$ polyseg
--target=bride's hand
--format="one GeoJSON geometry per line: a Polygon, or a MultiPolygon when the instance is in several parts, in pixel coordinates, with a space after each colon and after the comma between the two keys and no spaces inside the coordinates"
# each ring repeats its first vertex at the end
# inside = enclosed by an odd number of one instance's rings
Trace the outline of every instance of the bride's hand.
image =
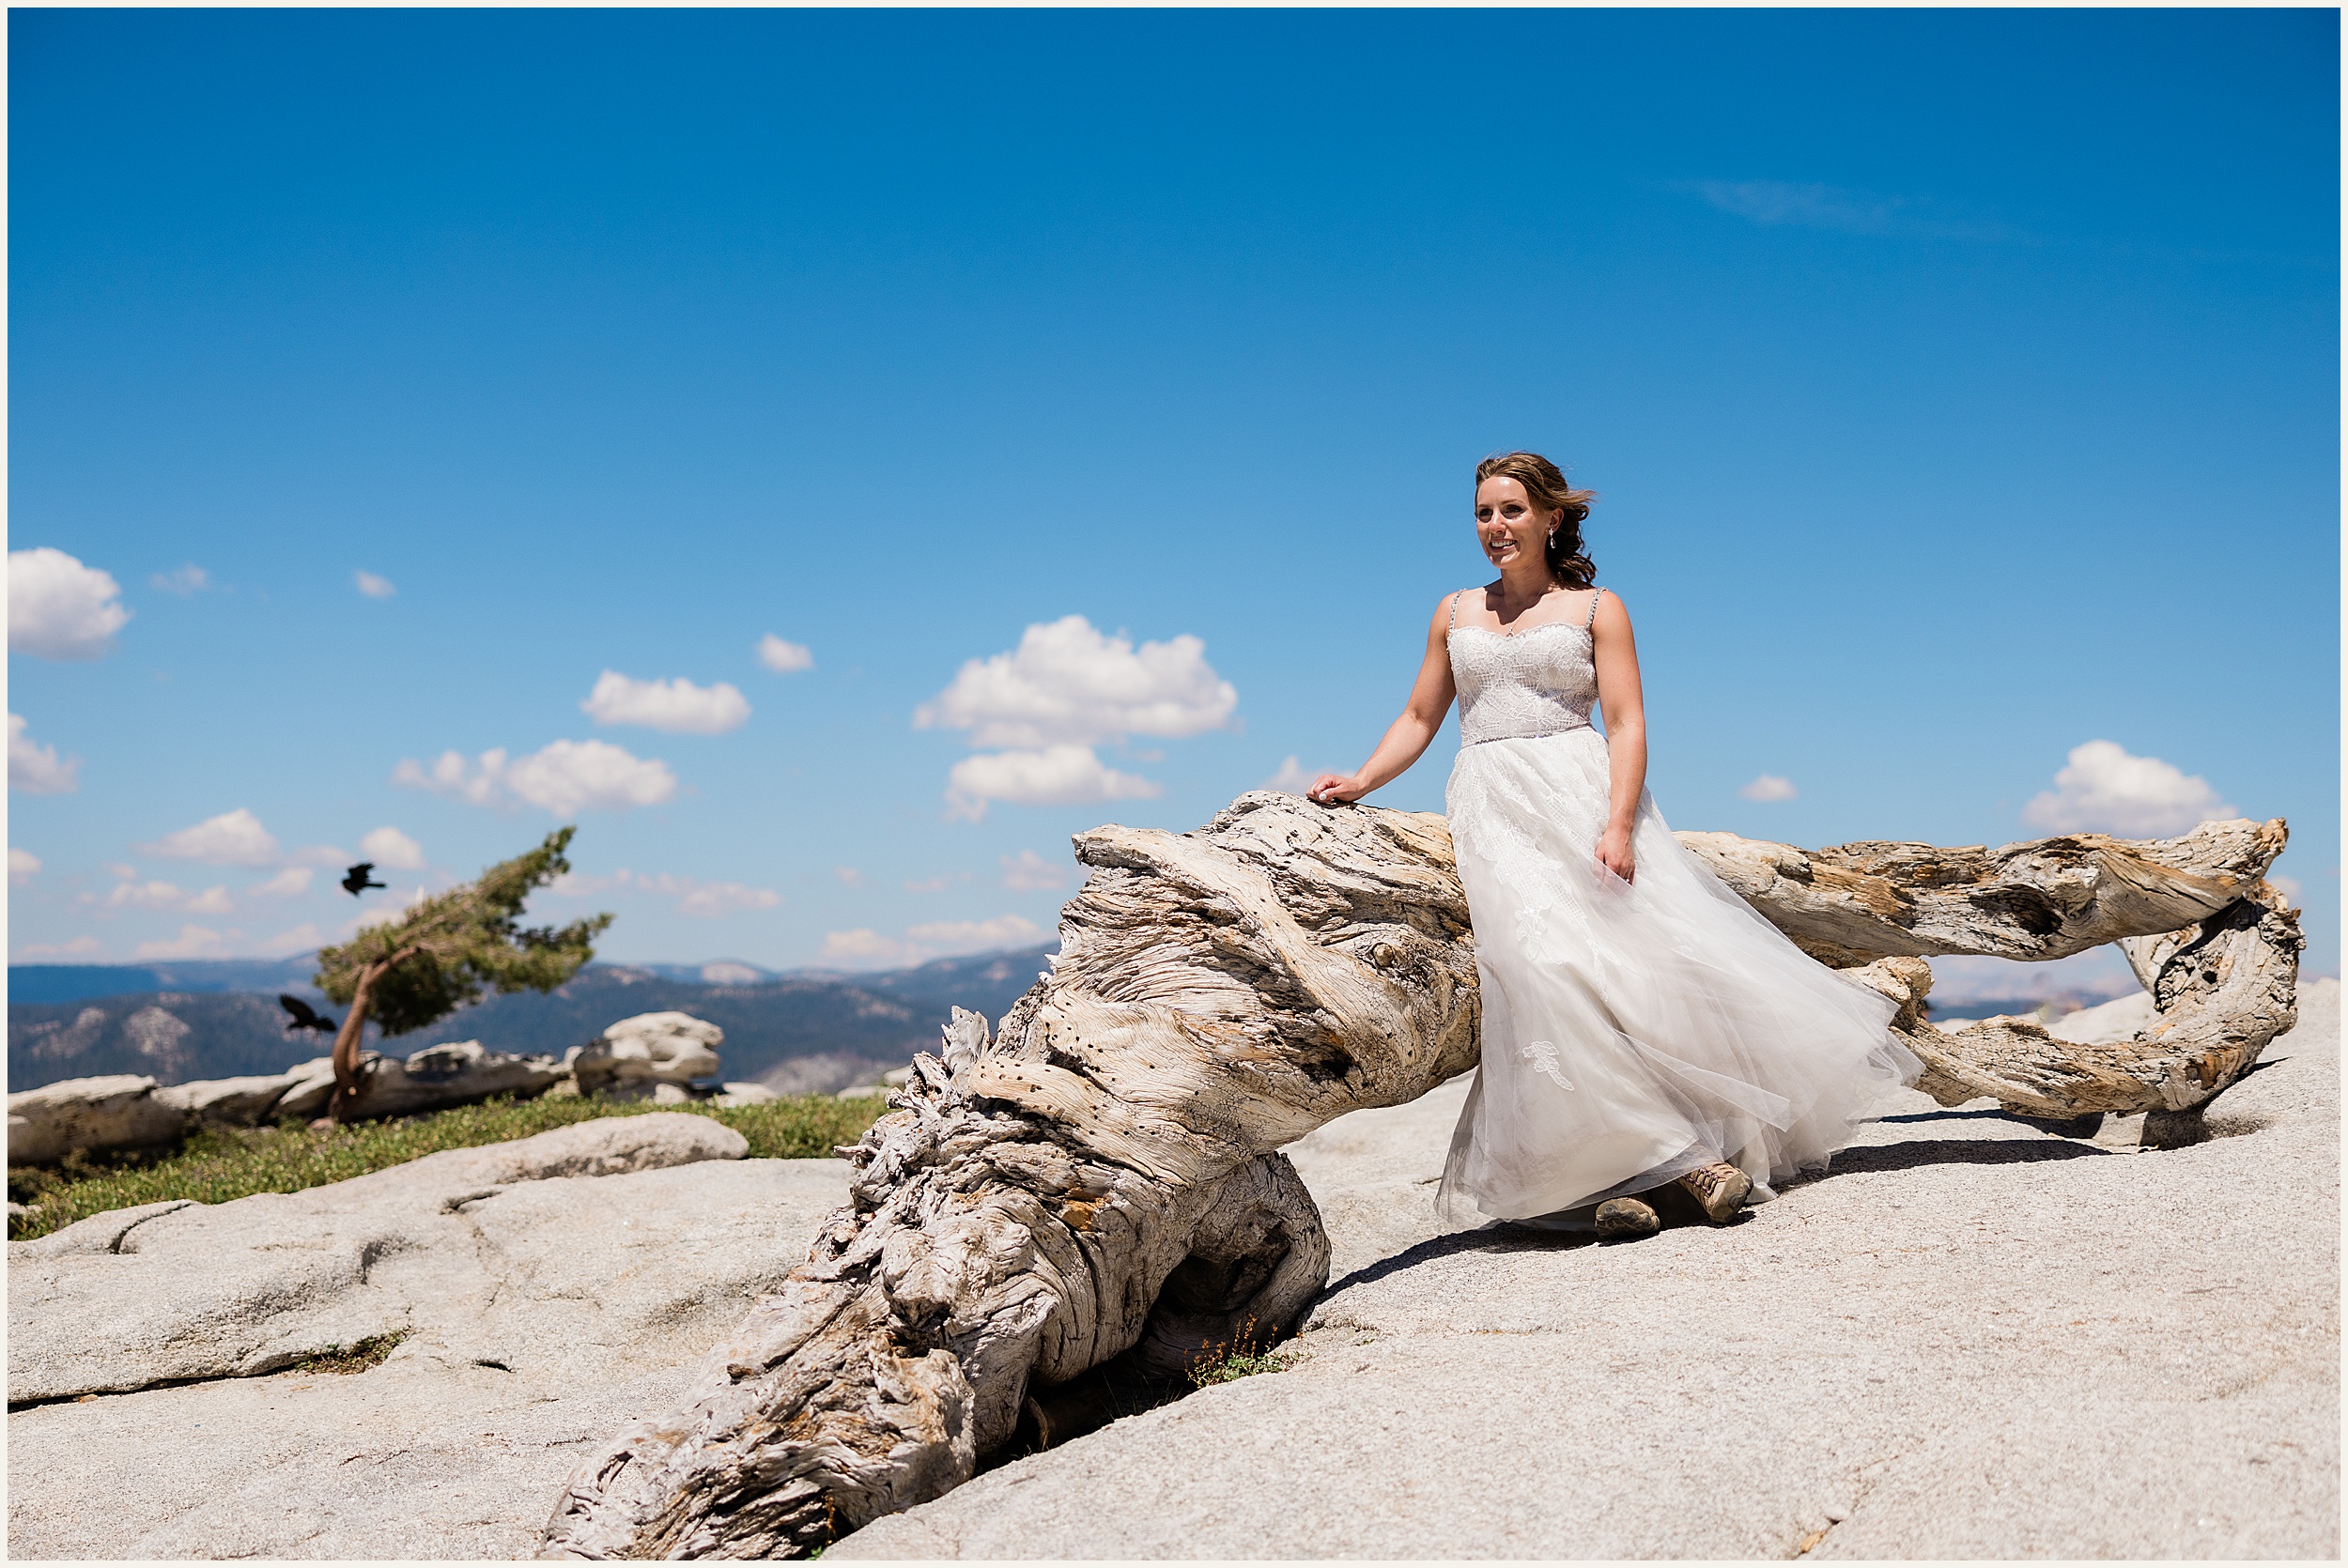
{"type": "Polygon", "coordinates": [[[1325,773],[1318,776],[1305,792],[1306,797],[1317,804],[1327,806],[1354,801],[1367,792],[1357,777],[1325,773]]]}
{"type": "Polygon", "coordinates": [[[1628,884],[1634,881],[1635,866],[1630,842],[1630,834],[1627,829],[1610,828],[1602,837],[1597,850],[1597,860],[1603,869],[1628,884]]]}

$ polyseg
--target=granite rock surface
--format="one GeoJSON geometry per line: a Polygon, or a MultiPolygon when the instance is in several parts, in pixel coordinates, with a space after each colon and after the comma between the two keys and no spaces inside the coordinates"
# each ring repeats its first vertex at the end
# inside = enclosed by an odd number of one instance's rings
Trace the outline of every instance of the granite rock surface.
{"type": "MultiPolygon", "coordinates": [[[[1611,1244],[1437,1222],[1430,1200],[1465,1081],[1407,1107],[1347,1116],[1288,1150],[1324,1211],[1336,1251],[1332,1281],[1286,1371],[1222,1385],[984,1474],[954,1494],[843,1539],[827,1558],[1688,1556],[2335,1556],[2339,1548],[2339,987],[2320,981],[2303,991],[2300,1026],[2212,1111],[2212,1142],[2177,1151],[2139,1151],[2129,1121],[2081,1140],[1910,1096],[1887,1103],[1833,1169],[1731,1224],[1611,1244]]],[[[16,1408],[9,1414],[10,1550],[23,1557],[527,1557],[570,1468],[626,1422],[672,1408],[695,1360],[790,1269],[846,1185],[842,1163],[717,1159],[617,1175],[519,1174],[510,1153],[475,1149],[487,1169],[402,1177],[417,1193],[491,1190],[449,1210],[426,1288],[423,1254],[384,1254],[339,1299],[407,1290],[406,1340],[368,1373],[234,1376],[16,1408]]],[[[130,1212],[95,1219],[77,1246],[192,1221],[130,1212]]],[[[11,1273],[58,1265],[14,1244],[11,1273]]]]}

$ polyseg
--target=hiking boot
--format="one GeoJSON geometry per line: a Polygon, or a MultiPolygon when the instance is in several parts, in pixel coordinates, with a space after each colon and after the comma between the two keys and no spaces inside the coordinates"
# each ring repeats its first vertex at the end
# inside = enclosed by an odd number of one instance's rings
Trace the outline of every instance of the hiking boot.
{"type": "Polygon", "coordinates": [[[1609,1200],[1598,1206],[1595,1218],[1596,1233],[1602,1238],[1618,1238],[1653,1234],[1661,1228],[1661,1220],[1655,1209],[1640,1199],[1625,1197],[1609,1200]]]}
{"type": "Polygon", "coordinates": [[[1678,1178],[1675,1184],[1694,1198],[1710,1222],[1722,1223],[1733,1218],[1745,1202],[1752,1190],[1752,1179],[1736,1166],[1725,1162],[1715,1162],[1689,1172],[1678,1178]]]}

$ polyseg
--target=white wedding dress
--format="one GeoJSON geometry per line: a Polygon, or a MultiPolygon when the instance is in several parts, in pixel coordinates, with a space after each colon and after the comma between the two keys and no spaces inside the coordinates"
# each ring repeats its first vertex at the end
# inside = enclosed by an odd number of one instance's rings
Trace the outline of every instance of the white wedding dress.
{"type": "Polygon", "coordinates": [[[1769,1183],[1823,1164],[1874,1101],[1917,1076],[1922,1065],[1887,1029],[1895,1004],[1814,961],[1682,849],[1644,792],[1633,833],[1634,881],[1626,884],[1595,860],[1609,811],[1609,748],[1589,720],[1597,695],[1589,624],[1553,622],[1510,633],[1458,625],[1456,597],[1447,645],[1460,708],[1460,749],[1445,793],[1451,834],[1473,919],[1482,998],[1482,1063],[1454,1135],[1438,1204],[1455,1221],[1483,1215],[1581,1228],[1561,1211],[1646,1190],[1707,1162],[1731,1161],[1753,1178],[1755,1202],[1773,1196],[1769,1183]]]}

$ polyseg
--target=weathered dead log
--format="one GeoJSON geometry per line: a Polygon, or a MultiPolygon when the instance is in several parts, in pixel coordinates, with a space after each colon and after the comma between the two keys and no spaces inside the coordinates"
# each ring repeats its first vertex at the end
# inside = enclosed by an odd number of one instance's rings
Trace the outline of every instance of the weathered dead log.
{"type": "Polygon", "coordinates": [[[943,1062],[919,1058],[914,1082],[854,1152],[853,1205],[833,1217],[784,1294],[765,1299],[704,1363],[685,1409],[631,1428],[576,1474],[547,1527],[548,1555],[663,1557],[801,1555],[880,1514],[946,1492],[1012,1432],[1030,1383],[1061,1383],[1130,1350],[1168,1366],[1251,1319],[1263,1331],[1290,1326],[1326,1282],[1328,1245],[1307,1193],[1276,1147],[1349,1111],[1408,1101],[1475,1064],[1477,992],[1466,910],[1442,818],[1372,809],[1325,811],[1292,796],[1259,792],[1188,836],[1105,827],[1075,839],[1092,877],[1064,911],[1055,970],[1015,1006],[995,1041],[959,1019],[943,1062]]]}
{"type": "Polygon", "coordinates": [[[2239,820],[2203,823],[2178,838],[2135,842],[2094,834],[2068,835],[1985,849],[1980,846],[1950,849],[1917,843],[1861,842],[1811,851],[1720,833],[1682,832],[1676,837],[1723,881],[1808,953],[1832,967],[1847,969],[1883,957],[1983,955],[2031,961],[2055,960],[2127,938],[2174,931],[2206,919],[2250,893],[2288,839],[2280,819],[2262,822],[2239,820]]]}
{"type": "Polygon", "coordinates": [[[2033,1118],[2066,1119],[2101,1113],[2148,1115],[2142,1141],[2156,1147],[2200,1141],[2202,1109],[2250,1068],[2272,1039],[2294,1024],[2297,956],[2304,944],[2294,913],[2270,883],[2263,882],[2217,915],[2173,933],[2124,939],[2121,944],[2155,999],[2155,1021],[2130,1040],[2085,1045],[2054,1038],[2034,1020],[2000,1016],[1945,1034],[1922,1018],[1921,1005],[1932,983],[1928,965],[1919,958],[1889,958],[1844,973],[1906,1004],[1893,1027],[1927,1066],[1917,1086],[1946,1106],[1992,1097],[2009,1111],[2033,1118]]]}
{"type": "MultiPolygon", "coordinates": [[[[958,1013],[940,1059],[919,1057],[912,1084],[853,1151],[852,1204],[827,1221],[804,1265],[703,1362],[682,1409],[628,1429],[575,1473],[547,1527],[546,1556],[792,1557],[960,1483],[1040,1393],[1125,1354],[1168,1368],[1252,1318],[1260,1330],[1291,1323],[1325,1281],[1329,1254],[1316,1210],[1278,1147],[1350,1110],[1406,1102],[1475,1064],[1478,998],[1467,910],[1441,818],[1366,808],[1325,810],[1291,796],[1259,792],[1187,836],[1104,827],[1075,839],[1093,875],[1061,915],[1062,953],[990,1040],[976,1016],[958,1013]]],[[[1732,884],[1770,918],[1862,967],[1849,976],[1904,1002],[1898,1029],[1927,1058],[1936,1090],[2061,1113],[2173,1104],[2178,1084],[2229,1083],[2287,1016],[2295,933],[2285,913],[2240,901],[2280,845],[2280,826],[2239,823],[2150,846],[2083,836],[1985,853],[1863,845],[1818,854],[1699,835],[1707,861],[1768,871],[1732,884]],[[1916,950],[2057,956],[2105,941],[2166,932],[2190,920],[2202,930],[2144,959],[2175,1003],[2177,1047],[2073,1047],[2013,1019],[1943,1037],[1921,1017],[1931,975],[1916,950]]]]}

